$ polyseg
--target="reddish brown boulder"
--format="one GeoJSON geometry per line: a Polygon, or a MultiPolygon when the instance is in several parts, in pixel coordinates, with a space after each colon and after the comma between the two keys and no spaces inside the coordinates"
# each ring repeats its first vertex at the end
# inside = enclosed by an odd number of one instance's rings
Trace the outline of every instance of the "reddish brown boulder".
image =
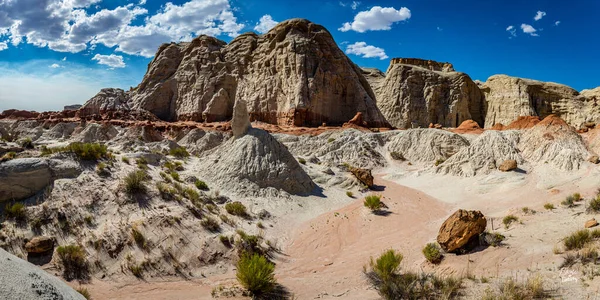
{"type": "Polygon", "coordinates": [[[506,172],[511,171],[517,169],[517,161],[515,160],[506,160],[497,168],[501,171],[506,172]]]}
{"type": "Polygon", "coordinates": [[[355,116],[350,120],[346,123],[343,125],[347,125],[351,124],[359,126],[364,126],[364,120],[363,113],[361,112],[357,112],[355,116]]]}
{"type": "Polygon", "coordinates": [[[371,170],[367,169],[356,168],[352,167],[351,169],[350,167],[350,172],[362,183],[366,185],[366,186],[370,188],[373,186],[374,182],[374,178],[372,175],[371,170]]]}
{"type": "Polygon", "coordinates": [[[437,237],[437,241],[444,250],[448,252],[463,252],[468,251],[472,242],[478,239],[479,235],[484,232],[487,224],[487,221],[484,215],[479,211],[468,211],[460,209],[453,214],[442,224],[437,237]]]}
{"type": "Polygon", "coordinates": [[[593,219],[586,221],[585,226],[584,224],[585,228],[589,228],[594,227],[598,225],[599,225],[599,224],[595,218],[591,218],[593,219]]]}
{"type": "Polygon", "coordinates": [[[33,254],[47,253],[53,250],[55,241],[53,237],[40,236],[36,237],[35,237],[31,240],[25,244],[25,249],[28,253],[33,254]]]}

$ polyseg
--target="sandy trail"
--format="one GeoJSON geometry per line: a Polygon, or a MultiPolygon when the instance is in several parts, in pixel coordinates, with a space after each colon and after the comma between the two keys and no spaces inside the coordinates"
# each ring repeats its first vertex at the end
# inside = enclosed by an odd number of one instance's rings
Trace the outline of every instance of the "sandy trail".
{"type": "Polygon", "coordinates": [[[362,274],[362,269],[371,256],[375,256],[390,248],[400,250],[405,256],[405,262],[417,262],[412,265],[404,263],[405,268],[414,268],[423,260],[420,250],[424,244],[437,235],[437,229],[451,210],[451,206],[443,203],[419,191],[376,177],[375,183],[382,187],[382,201],[388,206],[389,216],[376,216],[363,206],[362,199],[358,199],[351,204],[338,210],[327,212],[305,223],[298,228],[291,242],[283,249],[286,255],[277,262],[277,273],[280,283],[287,287],[300,299],[339,297],[350,299],[378,299],[376,292],[369,288],[362,274]]]}

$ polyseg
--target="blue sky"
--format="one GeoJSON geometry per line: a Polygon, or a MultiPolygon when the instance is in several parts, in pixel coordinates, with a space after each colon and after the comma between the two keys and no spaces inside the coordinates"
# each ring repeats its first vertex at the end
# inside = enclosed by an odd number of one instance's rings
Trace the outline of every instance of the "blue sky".
{"type": "Polygon", "coordinates": [[[392,57],[413,57],[452,62],[457,70],[483,81],[493,74],[504,74],[566,84],[578,90],[600,86],[600,61],[598,54],[600,47],[600,1],[592,0],[555,1],[478,0],[330,1],[307,0],[303,1],[181,0],[165,1],[149,0],[0,0],[0,110],[11,108],[38,110],[59,110],[64,105],[84,102],[104,87],[118,87],[126,89],[140,82],[157,47],[164,42],[188,40],[203,32],[227,41],[246,31],[266,31],[278,21],[297,17],[306,18],[329,29],[339,46],[360,66],[375,67],[385,71],[392,57]]]}

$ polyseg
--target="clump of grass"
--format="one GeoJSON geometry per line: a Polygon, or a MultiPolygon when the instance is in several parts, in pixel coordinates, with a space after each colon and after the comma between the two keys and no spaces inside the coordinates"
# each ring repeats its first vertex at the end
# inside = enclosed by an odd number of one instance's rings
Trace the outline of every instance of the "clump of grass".
{"type": "Polygon", "coordinates": [[[265,257],[258,254],[249,255],[245,254],[239,259],[237,266],[237,271],[236,276],[240,284],[246,289],[255,297],[267,294],[275,288],[276,282],[274,274],[275,265],[267,260],[265,257]]]}
{"type": "Polygon", "coordinates": [[[595,213],[600,212],[600,195],[596,196],[598,197],[592,199],[588,204],[586,211],[589,213],[595,213]]]}
{"type": "Polygon", "coordinates": [[[564,245],[566,250],[581,249],[588,243],[592,240],[592,237],[587,229],[583,229],[573,233],[564,239],[564,245]]]}
{"type": "Polygon", "coordinates": [[[110,173],[108,169],[106,164],[102,162],[101,162],[97,164],[96,169],[96,173],[100,176],[106,176],[110,175],[110,173]]]}
{"type": "Polygon", "coordinates": [[[439,166],[441,164],[445,162],[445,159],[437,159],[435,162],[435,166],[439,166]]]}
{"type": "Polygon", "coordinates": [[[573,207],[574,206],[575,198],[573,195],[570,195],[566,197],[567,198],[560,203],[564,206],[571,207],[573,207]]]}
{"type": "Polygon", "coordinates": [[[381,199],[380,201],[381,196],[379,195],[372,194],[365,197],[365,199],[363,203],[365,207],[369,208],[371,211],[375,211],[379,210],[382,206],[381,199]]]}
{"type": "Polygon", "coordinates": [[[233,243],[232,244],[231,238],[224,235],[221,235],[220,234],[219,239],[223,245],[229,248],[231,248],[233,243]]]}
{"type": "Polygon", "coordinates": [[[523,213],[526,214],[535,214],[536,212],[536,211],[527,207],[523,207],[522,210],[523,213]]]}
{"type": "Polygon", "coordinates": [[[346,191],[346,195],[351,198],[353,198],[353,192],[349,191],[346,191]]]}
{"type": "Polygon", "coordinates": [[[174,180],[178,182],[182,182],[181,181],[179,173],[175,172],[177,171],[172,171],[170,174],[173,179],[174,180]]]}
{"type": "Polygon", "coordinates": [[[496,247],[502,244],[502,243],[506,238],[505,236],[499,233],[495,232],[490,233],[485,231],[482,235],[483,240],[486,244],[491,246],[496,247]]]}
{"type": "Polygon", "coordinates": [[[212,232],[216,232],[220,230],[220,226],[219,222],[214,218],[209,216],[205,216],[201,221],[201,225],[206,229],[212,232]]]}
{"type": "Polygon", "coordinates": [[[330,138],[326,141],[329,143],[333,142],[334,140],[335,142],[335,138],[330,138]]]}
{"type": "Polygon", "coordinates": [[[69,144],[66,148],[58,150],[61,152],[69,152],[75,154],[78,158],[82,160],[95,161],[100,159],[104,159],[108,158],[108,149],[106,145],[95,143],[83,143],[76,142],[69,144]]]}
{"type": "Polygon", "coordinates": [[[130,159],[127,157],[124,156],[121,158],[122,162],[123,162],[127,164],[130,164],[130,159]]]}
{"type": "Polygon", "coordinates": [[[298,162],[301,164],[306,164],[306,160],[303,158],[298,158],[298,162]]]}
{"type": "Polygon", "coordinates": [[[143,265],[133,264],[129,264],[129,269],[132,273],[132,274],[138,278],[143,278],[144,269],[143,265]]]}
{"type": "Polygon", "coordinates": [[[174,148],[169,151],[169,154],[175,157],[180,158],[186,158],[190,156],[190,155],[187,150],[183,147],[178,147],[180,148],[174,148]]]}
{"type": "Polygon", "coordinates": [[[200,196],[198,192],[192,188],[188,187],[185,187],[183,191],[183,195],[193,203],[199,203],[200,199],[200,196]]]}
{"type": "Polygon", "coordinates": [[[391,158],[395,160],[405,161],[406,160],[404,156],[400,153],[394,151],[390,153],[391,158]]]}
{"type": "Polygon", "coordinates": [[[91,295],[87,288],[81,287],[77,288],[76,291],[80,294],[87,300],[92,300],[91,295]]]}
{"type": "Polygon", "coordinates": [[[544,203],[544,208],[547,210],[551,210],[555,209],[555,206],[554,205],[550,203],[546,203],[545,205],[544,203]]]}
{"type": "Polygon", "coordinates": [[[195,181],[195,186],[200,190],[207,190],[209,189],[207,184],[204,181],[198,180],[195,181]]]}
{"type": "Polygon", "coordinates": [[[443,258],[443,256],[438,245],[434,243],[428,243],[422,250],[423,254],[428,261],[434,264],[436,264],[440,263],[443,258]]]}
{"type": "Polygon", "coordinates": [[[134,226],[131,230],[131,234],[135,242],[141,250],[142,249],[146,249],[147,247],[147,241],[144,235],[138,228],[134,226]]]}
{"type": "Polygon", "coordinates": [[[177,197],[178,192],[167,184],[163,182],[159,182],[156,184],[156,188],[157,188],[162,199],[168,201],[175,200],[177,197]]]}
{"type": "Polygon", "coordinates": [[[515,216],[511,214],[512,215],[508,215],[503,218],[503,221],[502,221],[506,229],[508,229],[511,224],[518,221],[518,217],[515,216]]]}
{"type": "Polygon", "coordinates": [[[575,193],[572,195],[574,202],[578,202],[583,200],[583,199],[580,193],[575,193]]]}
{"type": "Polygon", "coordinates": [[[26,149],[33,149],[34,147],[34,146],[33,142],[31,138],[27,137],[19,142],[20,146],[26,149]]]}
{"type": "Polygon", "coordinates": [[[89,275],[89,266],[87,261],[85,252],[81,246],[72,244],[73,245],[59,246],[56,251],[59,259],[63,267],[63,275],[65,279],[70,281],[74,279],[87,280],[89,275]]]}
{"type": "Polygon", "coordinates": [[[521,283],[511,278],[507,279],[500,283],[498,292],[490,289],[486,290],[482,298],[484,300],[509,299],[545,299],[549,296],[547,291],[544,286],[542,278],[539,275],[528,278],[525,282],[521,283]]]}
{"type": "Polygon", "coordinates": [[[5,207],[4,213],[6,218],[9,219],[13,219],[16,221],[25,221],[27,218],[27,211],[25,205],[19,202],[17,202],[13,204],[6,204],[5,207]]]}
{"type": "Polygon", "coordinates": [[[256,225],[258,228],[263,229],[265,228],[264,224],[262,222],[258,222],[256,225]]]}
{"type": "Polygon", "coordinates": [[[243,217],[247,216],[247,210],[245,206],[240,202],[238,201],[234,201],[236,202],[231,202],[226,204],[225,207],[226,210],[229,214],[243,217]]]}
{"type": "Polygon", "coordinates": [[[159,174],[164,181],[171,184],[172,180],[166,173],[162,172],[159,173],[159,174]]]}
{"type": "Polygon", "coordinates": [[[147,175],[144,171],[140,170],[136,170],[129,173],[124,179],[125,190],[127,194],[132,195],[138,194],[142,194],[147,192],[147,188],[145,184],[146,178],[147,180],[147,175]]]}
{"type": "Polygon", "coordinates": [[[227,216],[228,215],[223,214],[219,215],[219,216],[222,222],[231,226],[235,226],[235,221],[227,216]]]}
{"type": "Polygon", "coordinates": [[[12,151],[5,154],[0,158],[0,162],[7,161],[14,159],[16,156],[16,152],[12,151]]]}
{"type": "Polygon", "coordinates": [[[402,262],[403,258],[402,254],[398,253],[392,249],[386,251],[382,254],[375,261],[371,257],[370,265],[373,271],[381,280],[385,281],[389,280],[393,277],[398,274],[400,263],[402,262]]]}

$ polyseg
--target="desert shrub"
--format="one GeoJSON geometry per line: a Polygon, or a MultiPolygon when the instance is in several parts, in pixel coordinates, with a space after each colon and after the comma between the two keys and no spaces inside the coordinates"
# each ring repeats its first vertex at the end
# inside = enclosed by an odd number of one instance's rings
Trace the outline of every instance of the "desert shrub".
{"type": "Polygon", "coordinates": [[[245,254],[238,260],[236,277],[241,285],[255,296],[260,296],[269,293],[275,288],[276,282],[274,276],[274,271],[275,267],[273,263],[269,262],[265,257],[258,254],[249,255],[245,254]]]}
{"type": "Polygon", "coordinates": [[[110,175],[110,171],[107,169],[107,165],[105,163],[101,162],[96,166],[96,173],[100,176],[106,176],[110,175]]]}
{"type": "Polygon", "coordinates": [[[146,249],[147,245],[147,241],[144,235],[138,228],[134,226],[131,230],[131,234],[135,242],[138,246],[138,247],[142,249],[146,249]]]}
{"type": "Polygon", "coordinates": [[[346,195],[351,198],[353,197],[353,192],[349,191],[346,191],[346,195]]]}
{"type": "Polygon", "coordinates": [[[26,149],[33,149],[34,147],[34,146],[33,142],[31,138],[27,137],[19,142],[20,146],[26,149]]]}
{"type": "Polygon", "coordinates": [[[544,208],[547,210],[551,210],[555,209],[555,206],[554,205],[550,203],[546,203],[545,205],[544,203],[544,208]]]}
{"type": "Polygon", "coordinates": [[[9,219],[13,219],[16,221],[23,221],[27,219],[27,210],[24,204],[17,202],[13,204],[6,204],[5,207],[4,213],[6,218],[9,219]]]}
{"type": "Polygon", "coordinates": [[[142,265],[134,264],[130,264],[128,267],[132,274],[138,278],[143,278],[144,268],[144,266],[142,265]]]}
{"type": "Polygon", "coordinates": [[[258,228],[263,229],[265,228],[264,224],[262,222],[258,222],[256,225],[258,228]]]}
{"type": "Polygon", "coordinates": [[[127,164],[130,164],[130,159],[127,157],[124,156],[121,158],[122,162],[123,162],[127,164]]]}
{"type": "Polygon", "coordinates": [[[163,182],[159,182],[156,184],[156,188],[157,188],[162,199],[168,201],[175,200],[177,197],[177,190],[171,187],[167,184],[163,182]]]}
{"type": "Polygon", "coordinates": [[[175,164],[175,170],[178,171],[182,171],[184,170],[183,163],[179,161],[176,161],[175,164]]]}
{"type": "Polygon", "coordinates": [[[498,291],[494,291],[490,289],[486,290],[482,298],[484,300],[523,299],[521,300],[538,299],[544,299],[548,298],[548,291],[545,289],[543,279],[539,276],[534,276],[529,278],[524,282],[519,282],[511,278],[505,280],[500,283],[498,287],[498,291]]]}
{"type": "Polygon", "coordinates": [[[188,187],[187,187],[183,189],[183,195],[193,203],[198,203],[200,200],[200,196],[198,192],[192,188],[188,187]]]}
{"type": "Polygon", "coordinates": [[[106,145],[95,143],[83,143],[75,142],[68,145],[65,149],[64,147],[64,152],[69,152],[75,154],[79,159],[84,160],[95,161],[100,159],[104,159],[108,158],[108,150],[106,145]]]}
{"type": "Polygon", "coordinates": [[[243,216],[241,217],[247,216],[247,212],[246,208],[241,202],[237,201],[234,202],[226,203],[225,208],[226,210],[229,214],[239,216],[243,216]]]}
{"type": "Polygon", "coordinates": [[[592,240],[592,237],[587,229],[583,229],[573,233],[564,239],[564,245],[566,250],[581,249],[588,243],[592,240]]]}
{"type": "Polygon", "coordinates": [[[502,243],[506,238],[505,236],[499,233],[495,232],[490,233],[488,232],[484,232],[483,234],[482,232],[481,240],[486,244],[495,247],[501,245],[502,243]]]}
{"type": "Polygon", "coordinates": [[[436,264],[440,263],[443,257],[443,256],[438,245],[434,243],[428,243],[422,250],[423,254],[428,261],[434,264],[436,264]]]}
{"type": "Polygon", "coordinates": [[[81,287],[77,288],[76,291],[80,294],[87,300],[92,300],[91,295],[87,288],[81,287]]]}
{"type": "Polygon", "coordinates": [[[218,207],[214,204],[213,203],[209,203],[205,205],[205,208],[210,212],[214,214],[217,214],[219,211],[218,207]]]}
{"type": "Polygon", "coordinates": [[[56,251],[58,255],[59,260],[63,267],[63,275],[65,279],[69,281],[74,279],[87,280],[89,275],[89,268],[84,249],[78,245],[67,245],[65,246],[59,246],[56,251]]]}
{"type": "Polygon", "coordinates": [[[507,228],[514,222],[516,222],[518,221],[518,217],[515,216],[511,214],[512,215],[508,215],[503,218],[503,221],[502,221],[506,229],[507,228]]]}
{"type": "Polygon", "coordinates": [[[569,196],[567,196],[566,199],[561,202],[561,203],[563,206],[572,207],[574,206],[575,199],[576,198],[571,195],[569,196]]]}
{"type": "Polygon", "coordinates": [[[335,138],[330,138],[326,141],[329,143],[336,141],[335,140],[335,138]]]}
{"type": "Polygon", "coordinates": [[[180,182],[181,181],[179,173],[175,172],[177,171],[172,171],[170,174],[173,179],[174,180],[178,182],[180,182]]]}
{"type": "Polygon", "coordinates": [[[189,154],[187,150],[183,147],[178,147],[180,148],[174,148],[169,151],[169,154],[175,157],[180,158],[185,158],[189,157],[189,154]]]}
{"type": "Polygon", "coordinates": [[[437,159],[435,162],[435,166],[439,166],[441,164],[445,162],[445,160],[443,159],[437,159]]]}
{"type": "Polygon", "coordinates": [[[406,160],[404,156],[400,153],[393,151],[395,152],[391,152],[390,155],[393,158],[391,159],[403,161],[406,160]]]}
{"type": "Polygon", "coordinates": [[[578,202],[583,200],[583,199],[580,193],[575,193],[572,195],[574,202],[578,202]]]}
{"type": "Polygon", "coordinates": [[[241,229],[236,231],[240,238],[240,239],[236,241],[236,246],[238,249],[238,253],[243,254],[247,254],[251,255],[256,253],[257,254],[264,255],[265,251],[260,245],[261,237],[254,235],[250,235],[246,233],[241,229]]]}
{"type": "Polygon", "coordinates": [[[129,173],[124,179],[125,190],[127,194],[132,195],[146,193],[147,189],[145,182],[147,178],[147,174],[144,171],[138,170],[129,173]]]}
{"type": "Polygon", "coordinates": [[[392,249],[386,251],[382,254],[375,260],[371,257],[370,266],[373,271],[381,280],[386,281],[392,279],[392,277],[398,274],[400,263],[402,262],[403,258],[402,254],[398,253],[392,249]]]}
{"type": "Polygon", "coordinates": [[[526,214],[535,214],[536,212],[536,211],[527,207],[523,207],[522,210],[523,213],[526,214]]]}
{"type": "Polygon", "coordinates": [[[590,213],[595,213],[600,212],[600,195],[595,198],[594,198],[588,203],[587,212],[590,213]]]}
{"type": "Polygon", "coordinates": [[[225,246],[229,248],[232,247],[232,243],[230,238],[224,235],[219,235],[219,239],[221,243],[225,246]]]}
{"type": "Polygon", "coordinates": [[[198,189],[203,190],[208,190],[208,186],[205,182],[200,180],[196,180],[195,183],[195,185],[198,189]]]}
{"type": "Polygon", "coordinates": [[[372,194],[365,197],[364,204],[364,206],[368,208],[372,211],[374,211],[379,210],[382,206],[382,204],[380,200],[381,196],[379,195],[372,194]]]}
{"type": "Polygon", "coordinates": [[[306,164],[306,160],[303,158],[298,158],[298,162],[302,164],[306,164]]]}
{"type": "Polygon", "coordinates": [[[205,216],[201,221],[200,224],[206,229],[213,232],[216,232],[220,230],[220,226],[219,222],[214,218],[209,216],[205,216]]]}
{"type": "Polygon", "coordinates": [[[16,156],[16,152],[12,151],[5,154],[1,157],[0,158],[0,162],[7,161],[14,159],[16,156]]]}

